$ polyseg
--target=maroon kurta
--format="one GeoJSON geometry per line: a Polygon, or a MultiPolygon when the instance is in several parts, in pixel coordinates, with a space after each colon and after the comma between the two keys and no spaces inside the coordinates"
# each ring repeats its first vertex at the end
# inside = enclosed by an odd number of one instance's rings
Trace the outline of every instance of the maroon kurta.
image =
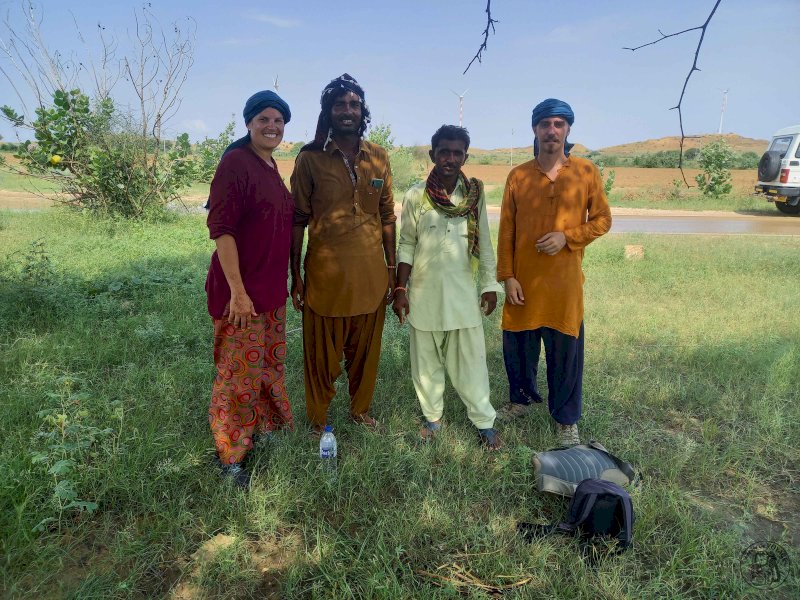
{"type": "MultiPolygon", "coordinates": [[[[253,302],[256,312],[260,314],[284,305],[288,296],[287,284],[294,202],[276,168],[271,168],[248,147],[231,150],[221,160],[211,184],[209,212],[207,222],[211,240],[226,234],[233,236],[237,245],[240,273],[247,293],[253,302]]],[[[221,318],[230,299],[231,293],[216,251],[212,255],[206,283],[209,314],[216,319],[221,318]]]]}

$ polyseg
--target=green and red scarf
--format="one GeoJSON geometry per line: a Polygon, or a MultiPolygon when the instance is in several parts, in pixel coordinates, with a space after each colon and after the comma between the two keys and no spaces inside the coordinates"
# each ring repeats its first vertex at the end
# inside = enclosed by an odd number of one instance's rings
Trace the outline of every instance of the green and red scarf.
{"type": "Polygon", "coordinates": [[[447,218],[462,217],[467,217],[468,235],[468,245],[471,255],[479,260],[480,256],[479,247],[479,203],[483,190],[483,185],[481,181],[475,178],[467,178],[462,171],[458,173],[465,190],[463,203],[457,206],[452,203],[446,190],[441,180],[433,169],[427,179],[426,184],[426,191],[430,202],[434,209],[447,218]]]}

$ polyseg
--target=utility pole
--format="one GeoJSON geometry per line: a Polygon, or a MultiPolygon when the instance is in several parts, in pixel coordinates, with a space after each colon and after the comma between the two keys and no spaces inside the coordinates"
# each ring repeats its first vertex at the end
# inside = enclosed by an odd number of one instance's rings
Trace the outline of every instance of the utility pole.
{"type": "Polygon", "coordinates": [[[456,95],[459,99],[459,126],[463,128],[463,99],[469,89],[464,90],[461,94],[459,94],[451,89],[450,91],[456,95]]]}
{"type": "Polygon", "coordinates": [[[514,139],[514,130],[512,127],[511,132],[511,153],[510,166],[513,167],[513,159],[514,139]]]}
{"type": "Polygon", "coordinates": [[[728,90],[727,88],[726,90],[722,90],[723,94],[719,127],[718,134],[723,134],[723,124],[724,114],[727,106],[728,90]]]}

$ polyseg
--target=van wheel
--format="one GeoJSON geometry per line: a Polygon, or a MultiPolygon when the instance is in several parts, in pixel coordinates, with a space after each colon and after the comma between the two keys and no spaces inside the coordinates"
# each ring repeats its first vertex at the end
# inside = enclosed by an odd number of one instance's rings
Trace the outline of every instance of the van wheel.
{"type": "Polygon", "coordinates": [[[768,182],[777,178],[780,171],[781,161],[781,156],[779,152],[775,151],[767,151],[762,156],[758,165],[758,173],[759,181],[768,182]]]}
{"type": "Polygon", "coordinates": [[[785,214],[795,215],[800,214],[800,203],[793,206],[785,202],[776,202],[775,204],[779,211],[785,214]]]}

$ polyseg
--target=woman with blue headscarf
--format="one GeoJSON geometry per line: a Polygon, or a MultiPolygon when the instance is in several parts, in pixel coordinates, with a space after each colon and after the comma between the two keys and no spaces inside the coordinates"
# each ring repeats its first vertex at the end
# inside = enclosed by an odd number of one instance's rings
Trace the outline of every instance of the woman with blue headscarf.
{"type": "Polygon", "coordinates": [[[283,139],[284,127],[291,117],[289,105],[274,92],[261,91],[248,98],[242,114],[249,133],[229,146],[221,160],[211,184],[207,225],[217,248],[212,256],[206,283],[208,307],[214,326],[214,358],[217,374],[212,387],[209,420],[222,472],[238,486],[247,488],[250,477],[242,462],[259,435],[267,435],[277,429],[294,427],[284,381],[285,333],[285,308],[294,201],[280,176],[272,155],[283,139]]]}

